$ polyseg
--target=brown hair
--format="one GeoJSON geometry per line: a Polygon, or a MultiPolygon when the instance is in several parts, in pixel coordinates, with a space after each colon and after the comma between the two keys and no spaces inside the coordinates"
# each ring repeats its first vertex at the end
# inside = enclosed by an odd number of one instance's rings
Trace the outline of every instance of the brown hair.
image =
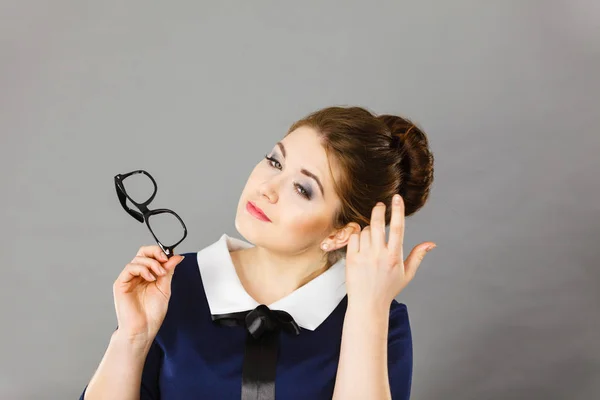
{"type": "MultiPolygon", "coordinates": [[[[379,200],[386,204],[385,226],[389,225],[391,214],[391,199],[394,194],[399,193],[404,199],[406,218],[424,206],[429,195],[434,176],[434,159],[424,132],[408,119],[392,115],[376,115],[361,107],[343,107],[337,106],[324,108],[311,113],[293,124],[285,136],[301,126],[308,126],[317,131],[330,161],[330,173],[332,160],[342,170],[341,178],[336,182],[334,177],[334,188],[341,201],[341,207],[333,218],[333,229],[339,229],[351,222],[357,222],[362,229],[370,223],[372,209],[379,200]]],[[[346,245],[338,250],[327,253],[329,264],[334,263],[346,254],[346,245]]]]}

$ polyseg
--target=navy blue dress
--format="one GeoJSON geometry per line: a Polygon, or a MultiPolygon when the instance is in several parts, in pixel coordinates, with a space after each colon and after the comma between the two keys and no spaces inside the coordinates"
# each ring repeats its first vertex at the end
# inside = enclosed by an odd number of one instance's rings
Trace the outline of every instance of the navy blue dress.
{"type": "MultiPolygon", "coordinates": [[[[223,326],[214,322],[211,316],[211,308],[199,262],[216,259],[207,252],[183,254],[187,257],[176,268],[172,282],[172,293],[166,317],[151,347],[144,366],[140,391],[142,400],[209,399],[240,400],[242,391],[242,372],[247,334],[246,329],[240,326],[223,326]]],[[[315,325],[307,329],[303,325],[308,325],[307,318],[301,319],[299,335],[295,335],[285,332],[280,332],[274,389],[276,399],[305,400],[332,399],[339,358],[343,324],[347,305],[346,295],[315,325]]],[[[412,374],[412,338],[406,306],[394,300],[391,305],[390,312],[388,344],[388,372],[393,400],[409,399],[412,374]]],[[[226,249],[236,248],[240,240],[223,235],[218,242],[209,247],[219,257],[223,257],[226,249]]],[[[235,298],[237,289],[230,287],[231,296],[235,298]]],[[[212,279],[217,277],[205,273],[205,279],[212,279]]],[[[217,300],[212,299],[213,315],[217,300]]],[[[292,308],[289,313],[296,318],[292,308]]],[[[85,388],[80,398],[84,400],[85,388]]],[[[310,295],[310,288],[303,294],[310,295]]],[[[302,296],[294,299],[300,301],[302,296]]]]}

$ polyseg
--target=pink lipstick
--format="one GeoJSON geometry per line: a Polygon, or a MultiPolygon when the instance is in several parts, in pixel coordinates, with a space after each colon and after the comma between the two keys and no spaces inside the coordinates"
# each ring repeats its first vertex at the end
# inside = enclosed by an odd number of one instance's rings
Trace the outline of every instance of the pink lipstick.
{"type": "Polygon", "coordinates": [[[246,205],[246,208],[249,213],[258,219],[267,222],[271,222],[271,221],[261,209],[252,202],[249,201],[246,205]]]}

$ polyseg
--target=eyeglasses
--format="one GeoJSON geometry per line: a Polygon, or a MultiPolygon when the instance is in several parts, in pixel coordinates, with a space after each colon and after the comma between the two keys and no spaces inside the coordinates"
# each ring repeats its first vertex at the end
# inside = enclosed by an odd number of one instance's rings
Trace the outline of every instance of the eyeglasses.
{"type": "Polygon", "coordinates": [[[187,237],[187,229],[183,221],[174,211],[164,208],[151,210],[147,207],[153,200],[157,192],[157,184],[153,177],[147,172],[143,170],[138,170],[123,174],[119,174],[114,177],[115,185],[119,200],[125,211],[141,223],[145,222],[155,240],[159,246],[167,256],[169,258],[174,255],[174,248],[182,242],[187,237]],[[127,201],[128,200],[140,211],[137,211],[128,206],[127,201]],[[153,191],[148,195],[151,182],[153,186],[153,191]],[[160,237],[162,241],[156,235],[155,230],[160,233],[160,237]]]}

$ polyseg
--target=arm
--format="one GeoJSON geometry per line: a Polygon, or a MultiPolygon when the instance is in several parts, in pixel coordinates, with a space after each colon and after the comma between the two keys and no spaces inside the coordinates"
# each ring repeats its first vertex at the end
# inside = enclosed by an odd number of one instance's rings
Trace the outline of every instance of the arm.
{"type": "Polygon", "coordinates": [[[160,398],[158,381],[163,352],[157,342],[156,337],[164,321],[171,298],[171,286],[177,265],[185,258],[180,254],[169,259],[158,245],[141,247],[131,262],[127,264],[113,284],[113,293],[117,318],[117,329],[113,334],[100,365],[80,397],[80,400],[96,400],[100,399],[121,400],[141,399],[146,400],[155,400],[160,398]]]}
{"type": "Polygon", "coordinates": [[[387,359],[388,343],[389,310],[348,303],[343,328],[340,355],[334,391],[333,400],[342,399],[392,399],[388,377],[388,363],[387,359]]]}
{"type": "Polygon", "coordinates": [[[109,345],[97,369],[82,395],[80,400],[116,399],[129,400],[139,400],[142,393],[142,398],[159,399],[157,384],[157,373],[160,355],[158,347],[151,342],[133,340],[123,336],[117,329],[112,335],[109,345]],[[142,382],[142,374],[151,378],[148,382],[142,382]]]}
{"type": "Polygon", "coordinates": [[[406,307],[394,299],[413,278],[426,252],[435,247],[435,243],[425,243],[413,248],[405,262],[402,249],[404,234],[404,203],[401,196],[396,194],[393,199],[389,239],[386,244],[385,221],[385,204],[379,201],[372,210],[371,223],[358,233],[352,233],[347,243],[346,268],[346,282],[348,302],[343,329],[339,362],[333,399],[367,398],[376,400],[391,399],[409,399],[412,374],[412,341],[406,307]]]}
{"type": "Polygon", "coordinates": [[[348,306],[342,334],[342,345],[333,399],[383,399],[406,400],[410,398],[412,378],[413,358],[411,329],[406,306],[394,300],[389,310],[385,310],[374,308],[348,306]]]}

